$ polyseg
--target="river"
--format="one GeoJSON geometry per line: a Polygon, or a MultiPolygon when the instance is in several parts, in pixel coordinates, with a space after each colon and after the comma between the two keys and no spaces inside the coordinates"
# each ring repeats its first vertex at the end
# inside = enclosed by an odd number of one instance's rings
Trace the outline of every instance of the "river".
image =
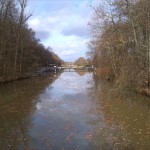
{"type": "Polygon", "coordinates": [[[111,89],[111,85],[91,73],[85,72],[62,72],[64,73],[44,76],[8,83],[0,86],[0,150],[150,150],[150,102],[149,98],[141,96],[133,95],[120,96],[115,94],[111,89]]]}

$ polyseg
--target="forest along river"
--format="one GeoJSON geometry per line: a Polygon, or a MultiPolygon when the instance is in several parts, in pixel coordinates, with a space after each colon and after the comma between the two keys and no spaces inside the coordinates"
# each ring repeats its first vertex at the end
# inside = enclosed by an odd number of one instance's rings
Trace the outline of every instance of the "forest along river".
{"type": "Polygon", "coordinates": [[[101,150],[150,150],[150,105],[149,98],[140,96],[127,96],[123,98],[119,96],[114,96],[113,93],[109,91],[110,85],[103,81],[91,73],[81,72],[64,72],[60,74],[51,75],[9,83],[0,86],[0,150],[101,150]]]}

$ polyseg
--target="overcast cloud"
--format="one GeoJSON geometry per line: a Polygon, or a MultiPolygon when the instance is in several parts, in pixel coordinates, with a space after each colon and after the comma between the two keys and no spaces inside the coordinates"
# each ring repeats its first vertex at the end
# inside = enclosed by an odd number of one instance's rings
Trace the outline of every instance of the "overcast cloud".
{"type": "Polygon", "coordinates": [[[29,0],[28,3],[28,11],[32,12],[33,16],[30,18],[28,22],[30,27],[34,29],[36,32],[36,37],[40,39],[41,41],[46,47],[51,46],[56,54],[57,54],[63,59],[66,61],[73,61],[80,57],[81,56],[85,56],[85,52],[87,51],[87,47],[86,43],[88,42],[90,37],[89,36],[88,22],[90,19],[92,10],[89,6],[89,2],[92,0],[29,0]]]}

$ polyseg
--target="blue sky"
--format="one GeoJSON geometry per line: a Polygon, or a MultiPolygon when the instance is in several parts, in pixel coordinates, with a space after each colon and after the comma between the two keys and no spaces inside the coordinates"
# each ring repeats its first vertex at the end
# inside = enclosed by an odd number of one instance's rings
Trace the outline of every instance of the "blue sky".
{"type": "Polygon", "coordinates": [[[27,11],[31,12],[33,15],[28,21],[29,26],[35,30],[36,32],[36,37],[40,39],[43,44],[47,47],[49,46],[53,48],[54,52],[60,56],[63,60],[68,61],[73,61],[82,56],[86,56],[87,46],[86,42],[87,43],[90,39],[90,31],[88,25],[87,25],[90,20],[92,12],[92,10],[89,6],[89,3],[93,0],[28,0],[28,7],[27,11]]]}

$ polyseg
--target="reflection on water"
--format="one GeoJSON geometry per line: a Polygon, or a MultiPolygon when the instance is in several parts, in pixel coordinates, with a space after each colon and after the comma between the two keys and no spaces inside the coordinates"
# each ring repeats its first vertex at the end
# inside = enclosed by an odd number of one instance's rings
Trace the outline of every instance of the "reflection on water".
{"type": "Polygon", "coordinates": [[[33,114],[36,109],[35,104],[36,104],[38,100],[38,96],[42,93],[43,93],[45,88],[54,81],[57,77],[41,77],[37,78],[27,80],[19,81],[18,81],[10,83],[3,85],[0,86],[0,150],[7,150],[11,149],[12,150],[25,149],[30,146],[29,142],[32,137],[28,131],[31,125],[30,122],[30,118],[33,114]]]}
{"type": "Polygon", "coordinates": [[[95,75],[95,83],[92,89],[99,97],[99,104],[97,105],[97,109],[100,110],[103,115],[103,121],[106,124],[102,127],[97,126],[97,134],[93,140],[95,144],[98,148],[107,149],[114,149],[125,150],[123,149],[131,150],[135,150],[139,149],[144,150],[149,150],[150,148],[150,100],[148,97],[144,97],[139,95],[128,95],[125,97],[121,97],[119,94],[113,93],[112,86],[105,81],[103,81],[97,77],[95,75]]]}
{"type": "Polygon", "coordinates": [[[83,71],[85,70],[81,71],[77,69],[76,72],[78,75],[83,76],[88,72],[83,71]]]}
{"type": "Polygon", "coordinates": [[[125,99],[118,96],[114,97],[110,91],[111,87],[107,82],[99,80],[97,77],[89,73],[63,72],[62,74],[53,76],[53,75],[15,82],[3,85],[0,88],[0,150],[30,150],[32,149],[41,150],[98,150],[102,149],[109,150],[116,149],[121,150],[130,149],[132,150],[137,149],[148,150],[150,147],[150,118],[149,99],[144,97],[129,97],[125,99]]]}

